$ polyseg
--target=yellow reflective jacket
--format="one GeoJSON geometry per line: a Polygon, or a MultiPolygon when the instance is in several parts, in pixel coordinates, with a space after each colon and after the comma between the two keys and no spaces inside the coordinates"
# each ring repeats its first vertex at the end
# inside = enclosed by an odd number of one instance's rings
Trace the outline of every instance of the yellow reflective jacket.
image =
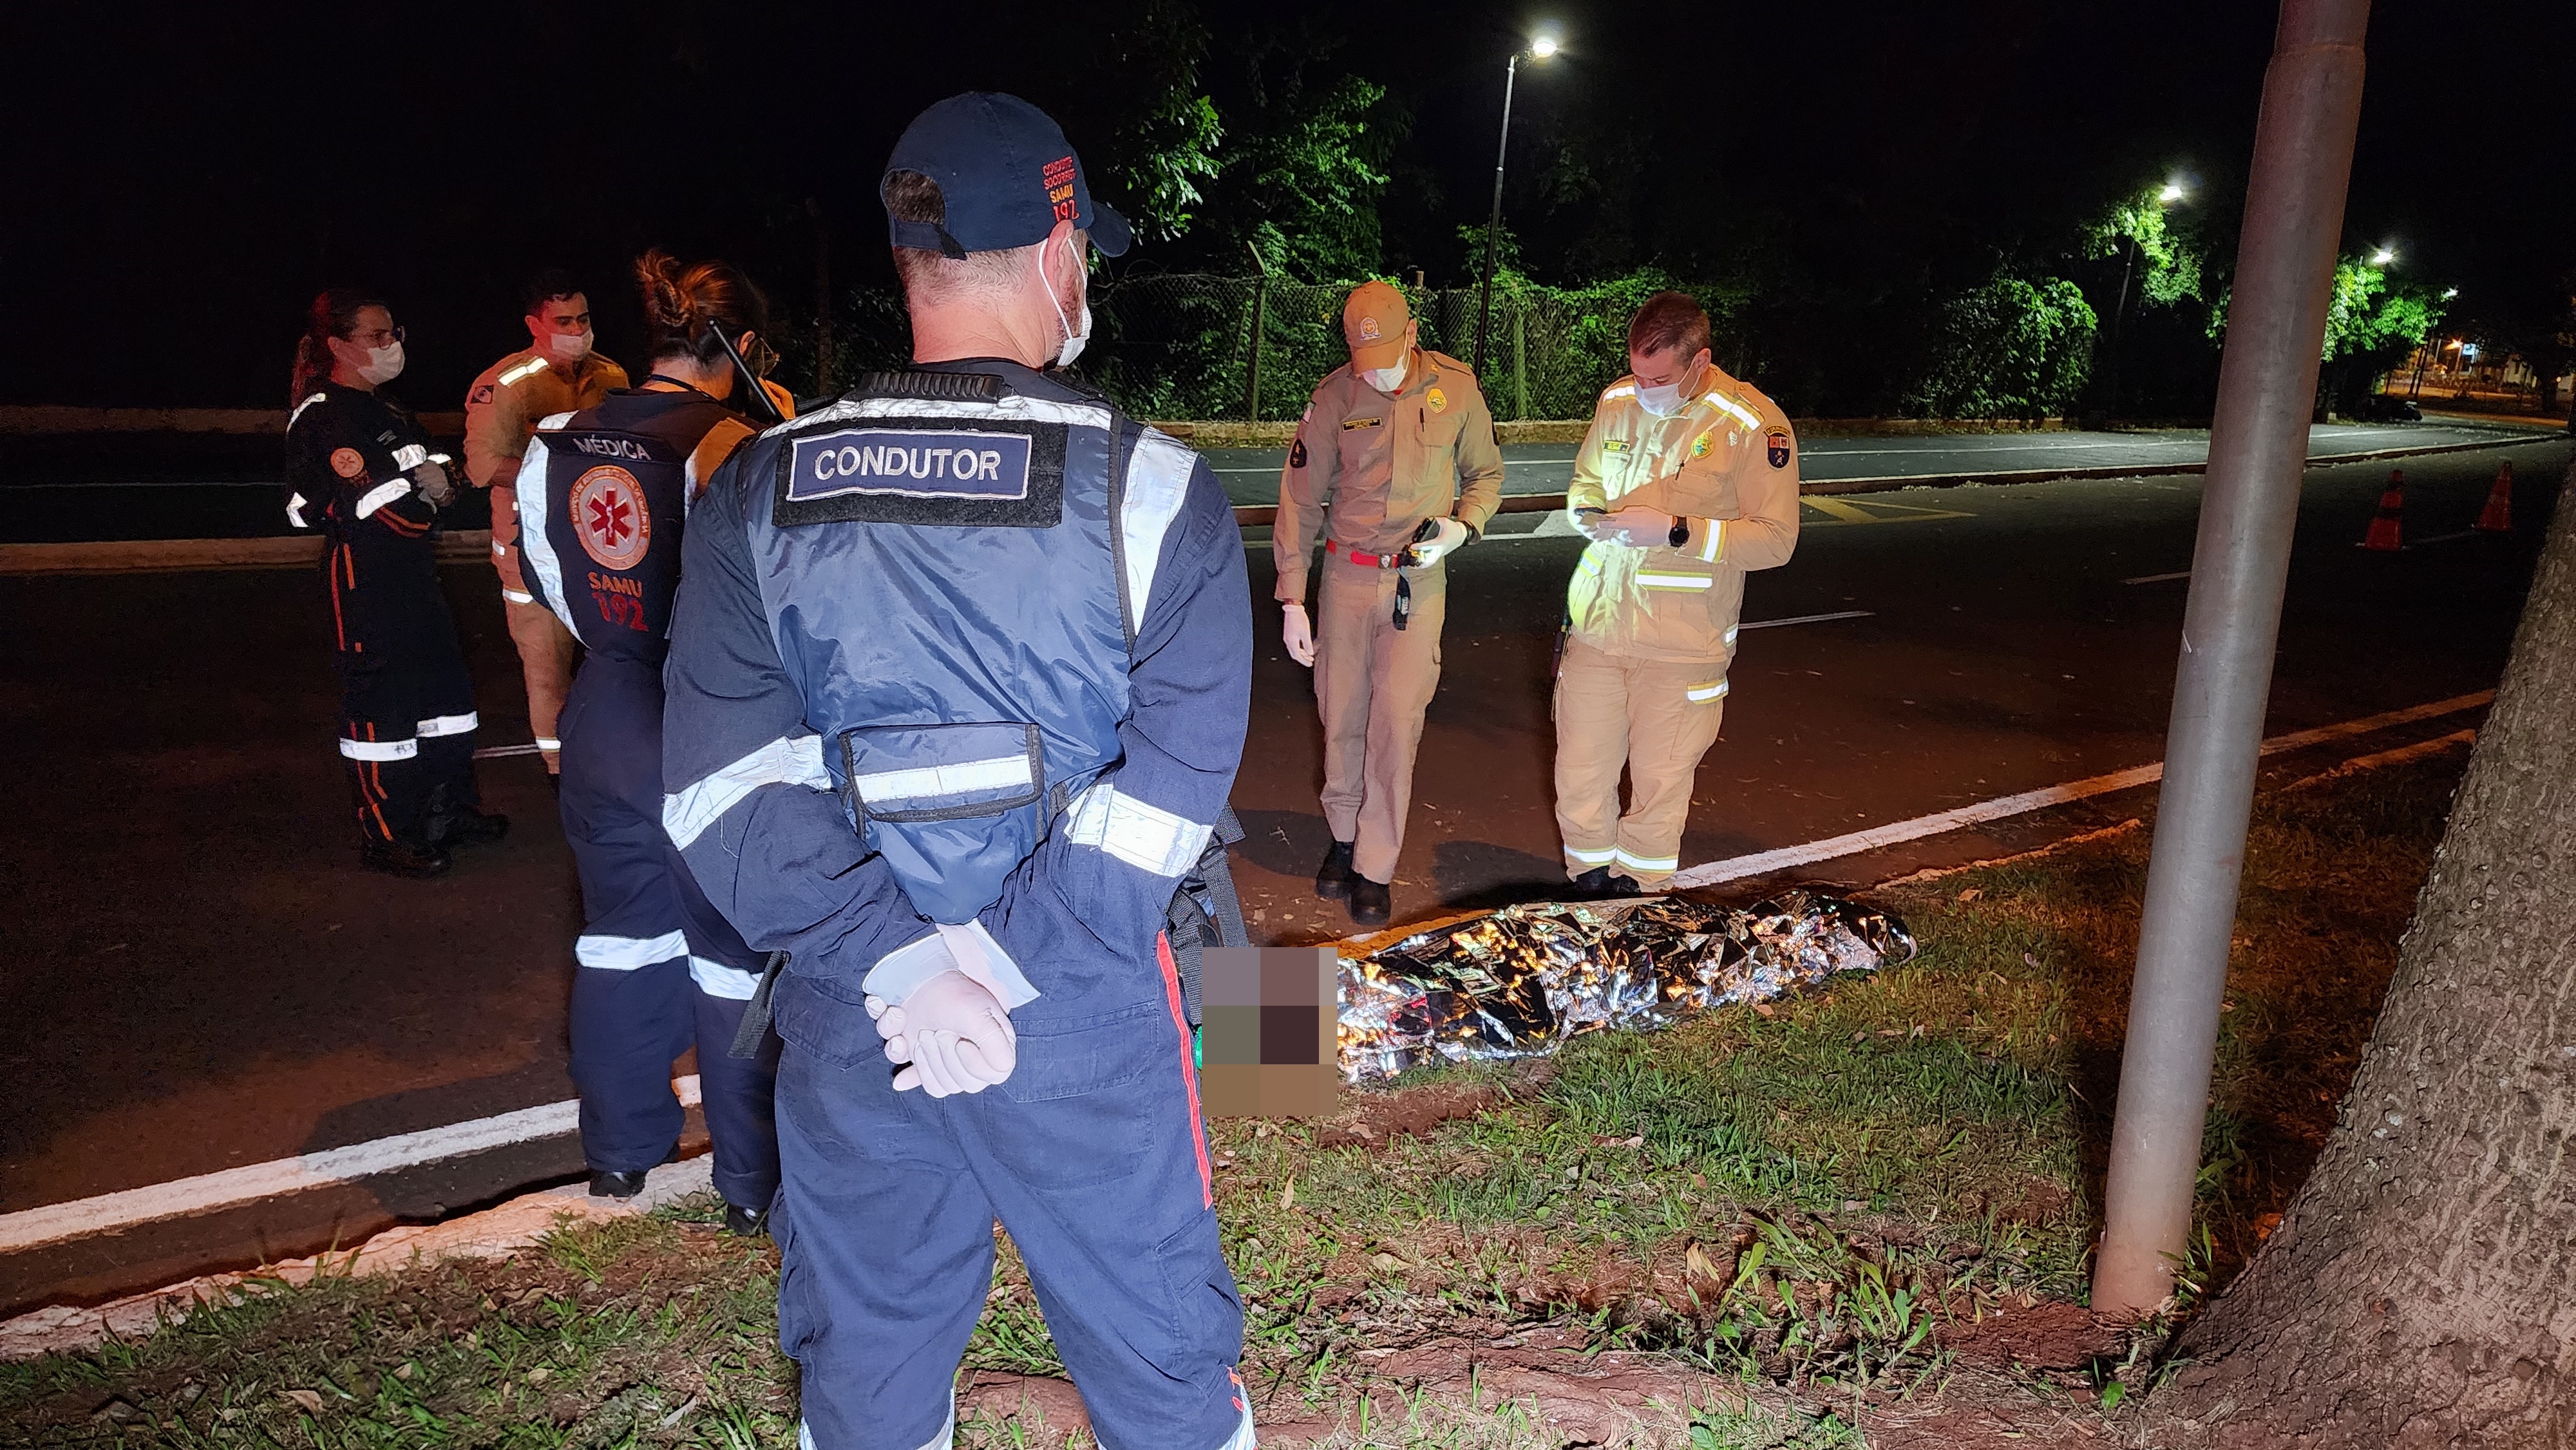
{"type": "Polygon", "coordinates": [[[1746,572],[1783,565],[1794,552],[1799,525],[1797,448],[1793,430],[1779,408],[1760,391],[1729,377],[1711,364],[1685,389],[1685,405],[1661,418],[1641,406],[1634,377],[1624,377],[1604,391],[1577,457],[1568,496],[1569,514],[1642,505],[1681,517],[1688,527],[1682,547],[1591,543],[1569,585],[1568,612],[1574,637],[1611,655],[1652,660],[1726,663],[1733,654],[1746,572]]]}

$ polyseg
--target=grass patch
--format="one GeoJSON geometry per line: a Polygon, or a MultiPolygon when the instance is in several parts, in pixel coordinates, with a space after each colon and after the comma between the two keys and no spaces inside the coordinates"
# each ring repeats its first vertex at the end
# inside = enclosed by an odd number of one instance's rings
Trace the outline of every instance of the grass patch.
{"type": "MultiPolygon", "coordinates": [[[[1397,1086],[1468,1095],[1468,1116],[1355,1143],[1328,1124],[1226,1121],[1212,1135],[1223,1235],[1248,1307],[1245,1375],[1269,1419],[1329,1424],[1318,1445],[1519,1449],[1559,1442],[1533,1403],[1512,1395],[1390,1388],[1386,1355],[1460,1343],[1627,1352],[1737,1390],[1729,1407],[1673,1410],[1650,1441],[1701,1450],[1859,1446],[1876,1410],[1939,1394],[1954,1368],[1942,1330],[2083,1295],[2149,840],[2141,829],[2016,863],[1883,889],[1924,947],[1915,964],[1805,999],[1720,1012],[1660,1034],[1586,1036],[1548,1062],[1418,1072],[1397,1086]]],[[[775,1250],[715,1233],[703,1205],[560,1233],[514,1263],[447,1264],[393,1277],[271,1287],[137,1341],[0,1368],[0,1422],[22,1443],[349,1446],[793,1445],[795,1370],[774,1347],[775,1250]]],[[[2213,1293],[2268,1230],[2321,1147],[2386,985],[2458,775],[2455,756],[2264,798],[2257,811],[2210,1116],[2197,1277],[2213,1293]]],[[[1062,1373],[1023,1272],[1006,1244],[967,1368],[1033,1375],[1062,1373]]],[[[958,1439],[977,1447],[1048,1443],[1014,1421],[970,1413],[958,1439]]],[[[2144,1372],[2135,1357],[2050,1382],[2080,1398],[2144,1372]]]]}

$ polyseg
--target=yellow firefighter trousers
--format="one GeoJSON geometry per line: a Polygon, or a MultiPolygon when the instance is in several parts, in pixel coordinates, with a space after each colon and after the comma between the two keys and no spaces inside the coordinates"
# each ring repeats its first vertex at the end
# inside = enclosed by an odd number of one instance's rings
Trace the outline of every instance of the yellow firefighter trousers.
{"type": "Polygon", "coordinates": [[[1399,571],[1355,565],[1328,553],[1323,562],[1317,602],[1315,683],[1325,743],[1325,780],[1319,801],[1335,840],[1355,842],[1354,869],[1372,882],[1392,882],[1404,836],[1414,770],[1427,707],[1436,690],[1441,666],[1440,639],[1445,613],[1445,567],[1400,570],[1410,583],[1412,601],[1407,629],[1394,629],[1393,616],[1399,571]]]}
{"type": "Polygon", "coordinates": [[[528,593],[521,565],[515,486],[498,483],[490,488],[493,529],[493,563],[502,585],[506,626],[521,658],[531,727],[545,767],[551,775],[560,773],[560,753],[553,743],[573,672],[577,641],[547,605],[510,598],[528,593]]]}
{"type": "Polygon", "coordinates": [[[1569,878],[1599,866],[1635,878],[1641,887],[1654,888],[1675,872],[1698,762],[1718,737],[1725,691],[1725,663],[1639,660],[1613,656],[1577,640],[1568,640],[1558,674],[1553,704],[1557,734],[1556,811],[1569,878]],[[1623,766],[1631,781],[1628,810],[1620,814],[1618,787],[1623,766]]]}

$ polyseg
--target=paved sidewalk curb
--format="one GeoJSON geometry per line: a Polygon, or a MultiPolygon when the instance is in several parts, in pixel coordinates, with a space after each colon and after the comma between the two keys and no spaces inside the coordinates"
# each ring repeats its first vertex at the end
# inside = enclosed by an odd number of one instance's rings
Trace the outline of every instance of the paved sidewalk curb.
{"type": "Polygon", "coordinates": [[[0,1363],[91,1349],[108,1340],[145,1336],[204,1307],[228,1304],[257,1293],[257,1284],[302,1285],[322,1277],[348,1277],[394,1272],[441,1260],[503,1258],[525,1249],[566,1221],[606,1221],[642,1213],[693,1193],[712,1192],[712,1154],[703,1154],[653,1171],[642,1194],[626,1200],[592,1198],[582,1183],[528,1193],[486,1210],[435,1224],[397,1227],[379,1233],[355,1249],[266,1265],[247,1271],[209,1275],[88,1307],[48,1306],[0,1323],[0,1363]]]}

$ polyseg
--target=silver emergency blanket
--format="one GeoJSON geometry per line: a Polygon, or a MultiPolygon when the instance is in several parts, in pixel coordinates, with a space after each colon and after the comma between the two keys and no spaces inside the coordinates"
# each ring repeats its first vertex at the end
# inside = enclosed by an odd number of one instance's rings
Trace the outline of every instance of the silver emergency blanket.
{"type": "Polygon", "coordinates": [[[1526,904],[1419,933],[1340,967],[1338,1057],[1343,1078],[1356,1084],[1427,1063],[1546,1055],[1574,1035],[1606,1028],[1656,1029],[1708,1008],[1769,1000],[1821,983],[1833,975],[1901,964],[1914,956],[1916,945],[1903,923],[1892,915],[1831,896],[1793,889],[1748,906],[1731,907],[1666,897],[1622,901],[1526,904]]]}

